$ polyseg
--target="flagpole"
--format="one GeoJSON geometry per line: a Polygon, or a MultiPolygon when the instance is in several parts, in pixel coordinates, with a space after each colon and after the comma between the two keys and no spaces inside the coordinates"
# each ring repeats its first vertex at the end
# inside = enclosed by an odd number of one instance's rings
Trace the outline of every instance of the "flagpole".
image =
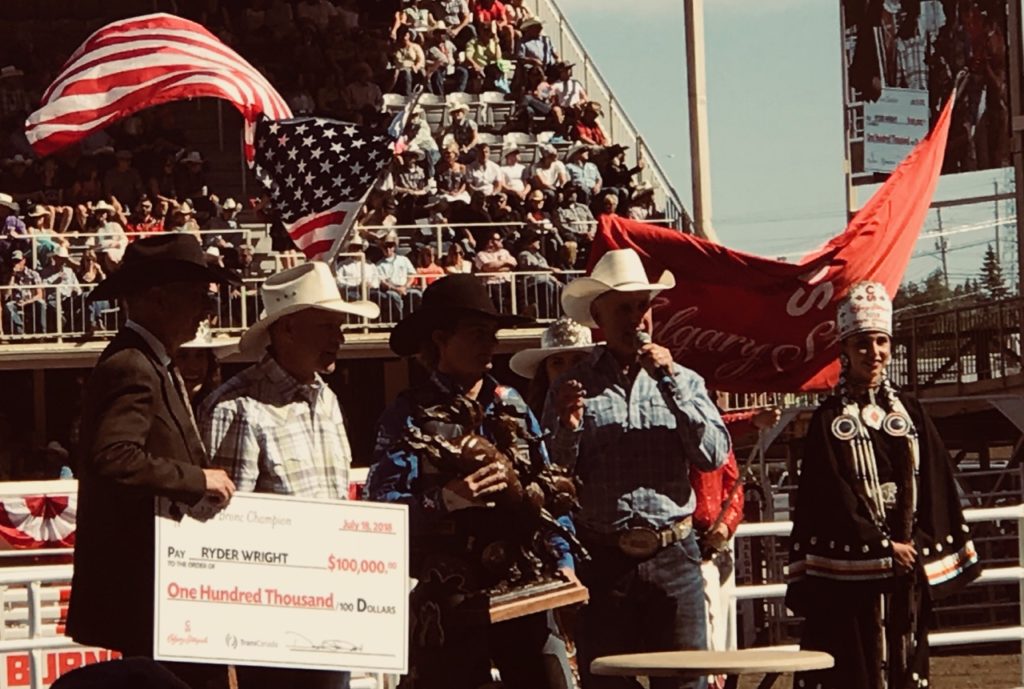
{"type": "Polygon", "coordinates": [[[691,166],[692,202],[694,229],[697,235],[717,243],[718,239],[711,222],[712,210],[711,183],[707,121],[707,100],[703,0],[684,0],[687,86],[691,166]]]}
{"type": "MultiPolygon", "coordinates": [[[[387,173],[387,165],[379,173],[377,178],[359,200],[358,204],[349,216],[350,220],[346,224],[345,228],[334,241],[329,251],[322,255],[321,260],[325,262],[334,270],[334,261],[341,248],[347,246],[356,223],[356,219],[364,207],[369,196],[380,184],[383,178],[387,173]]],[[[394,134],[396,143],[401,136],[410,117],[417,105],[423,92],[423,86],[417,86],[404,108],[393,120],[388,130],[394,134]]]]}

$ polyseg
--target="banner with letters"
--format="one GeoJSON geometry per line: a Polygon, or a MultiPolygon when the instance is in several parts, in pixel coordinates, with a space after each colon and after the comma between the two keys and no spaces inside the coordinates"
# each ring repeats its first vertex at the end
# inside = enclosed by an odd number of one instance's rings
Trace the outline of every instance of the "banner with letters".
{"type": "Polygon", "coordinates": [[[155,657],[160,660],[374,672],[406,673],[408,661],[408,513],[405,505],[321,500],[238,492],[224,510],[205,517],[184,516],[180,521],[162,517],[156,518],[155,657]]]}
{"type": "Polygon", "coordinates": [[[641,256],[650,277],[670,269],[676,277],[677,286],[658,295],[653,304],[654,341],[669,348],[677,361],[702,375],[710,388],[730,392],[787,392],[828,390],[838,379],[838,351],[834,321],[837,303],[855,283],[868,280],[882,282],[891,296],[895,294],[914,249],[940,173],[954,99],[950,98],[938,123],[856,215],[843,232],[796,263],[787,263],[729,249],[697,237],[612,215],[603,215],[591,257],[592,264],[608,249],[634,248],[641,256]]]}

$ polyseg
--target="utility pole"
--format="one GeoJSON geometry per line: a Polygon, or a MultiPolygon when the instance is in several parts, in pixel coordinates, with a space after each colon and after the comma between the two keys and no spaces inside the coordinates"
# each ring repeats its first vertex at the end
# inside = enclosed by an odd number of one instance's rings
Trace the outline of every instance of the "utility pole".
{"type": "MultiPolygon", "coordinates": [[[[1014,204],[1018,215],[1024,208],[1024,146],[1022,146],[1022,132],[1024,132],[1024,95],[1021,91],[1022,53],[1024,46],[1024,30],[1022,26],[1021,0],[1008,0],[1008,28],[1009,76],[1008,80],[1010,95],[1011,148],[1014,173],[1014,204]]],[[[1024,240],[1024,224],[1016,221],[1018,294],[1024,293],[1024,240]]],[[[1020,313],[1021,321],[1024,321],[1024,313],[1020,313]]]]}
{"type": "Polygon", "coordinates": [[[1000,217],[1000,210],[998,197],[999,193],[999,184],[998,180],[994,180],[994,194],[996,198],[994,202],[994,212],[995,230],[994,234],[995,244],[995,252],[997,263],[1001,265],[1001,259],[1000,236],[1001,232],[1000,217]]]}
{"type": "Polygon", "coordinates": [[[686,60],[692,189],[692,208],[695,233],[714,242],[719,241],[711,223],[712,211],[711,183],[707,121],[707,99],[703,0],[684,0],[686,60]]]}
{"type": "Polygon", "coordinates": [[[936,209],[937,215],[937,223],[939,235],[935,245],[937,250],[941,253],[942,269],[944,284],[947,290],[949,289],[949,283],[947,257],[948,242],[942,234],[943,226],[941,214],[941,208],[936,209]]]}

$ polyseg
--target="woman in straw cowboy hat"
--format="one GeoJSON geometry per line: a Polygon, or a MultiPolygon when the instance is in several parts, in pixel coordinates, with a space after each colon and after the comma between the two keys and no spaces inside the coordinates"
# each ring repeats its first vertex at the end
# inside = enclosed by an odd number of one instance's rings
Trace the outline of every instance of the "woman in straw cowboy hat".
{"type": "MultiPolygon", "coordinates": [[[[492,585],[482,559],[497,535],[507,535],[517,512],[496,508],[491,501],[509,485],[508,466],[496,461],[464,476],[443,470],[404,442],[411,426],[443,441],[473,431],[497,443],[492,430],[511,422],[523,433],[538,437],[541,427],[516,389],[499,384],[490,374],[499,329],[530,323],[526,318],[498,313],[481,282],[472,275],[450,275],[439,280],[425,290],[422,306],[395,326],[390,339],[391,350],[399,356],[417,356],[431,374],[424,384],[402,393],[380,419],[374,460],[366,491],[372,500],[404,503],[410,506],[412,574],[420,582],[411,597],[412,625],[411,675],[417,689],[474,689],[489,682],[492,663],[500,669],[503,686],[513,689],[565,688],[565,664],[546,659],[543,651],[550,634],[545,613],[538,613],[491,625],[471,616],[471,595],[492,585]],[[469,400],[481,405],[484,420],[480,429],[433,421],[425,417],[428,410],[445,409],[469,400]]],[[[542,443],[519,442],[520,450],[535,462],[547,463],[542,443]]],[[[549,546],[561,555],[560,566],[571,569],[573,560],[563,539],[550,538],[549,546]]]]}
{"type": "MultiPolygon", "coordinates": [[[[593,560],[579,565],[581,579],[590,591],[590,603],[582,609],[576,632],[580,658],[579,667],[585,687],[621,687],[623,682],[591,675],[589,668],[594,657],[622,653],[706,648],[705,610],[699,548],[692,527],[693,500],[688,479],[690,465],[709,471],[725,463],[729,447],[728,433],[698,374],[675,363],[669,350],[650,341],[652,297],[675,286],[675,278],[667,271],[651,282],[638,254],[630,248],[605,252],[589,276],[572,281],[563,291],[562,302],[566,314],[586,327],[600,327],[606,340],[565,376],[551,393],[545,411],[545,426],[555,430],[550,444],[554,461],[572,471],[582,481],[577,529],[593,560]]],[[[652,689],[696,685],[675,679],[651,678],[652,689]]]]}
{"type": "Polygon", "coordinates": [[[891,357],[892,305],[884,284],[865,282],[854,285],[839,306],[836,320],[841,366],[839,389],[819,406],[808,427],[791,538],[786,605],[805,619],[801,637],[802,648],[828,652],[836,659],[833,669],[798,674],[794,686],[840,689],[908,689],[928,686],[928,635],[932,601],[954,593],[980,575],[978,556],[963,516],[949,455],[935,426],[918,400],[898,392],[885,373],[891,357]]]}
{"type": "Polygon", "coordinates": [[[526,399],[534,413],[540,416],[551,385],[583,359],[594,347],[589,329],[567,317],[562,317],[550,325],[541,336],[540,347],[524,349],[513,355],[509,364],[512,371],[518,375],[529,380],[530,384],[526,399]]]}

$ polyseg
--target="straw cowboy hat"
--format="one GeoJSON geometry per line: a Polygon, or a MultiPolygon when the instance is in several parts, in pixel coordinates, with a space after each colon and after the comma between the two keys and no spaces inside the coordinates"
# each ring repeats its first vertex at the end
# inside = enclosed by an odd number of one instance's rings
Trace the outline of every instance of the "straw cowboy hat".
{"type": "Polygon", "coordinates": [[[107,300],[160,285],[177,282],[225,283],[237,286],[241,284],[239,277],[232,271],[216,266],[208,266],[205,253],[195,238],[190,235],[179,233],[169,233],[140,239],[130,244],[125,251],[120,268],[98,284],[89,297],[90,301],[107,300]]]}
{"type": "Polygon", "coordinates": [[[0,193],[0,205],[9,209],[15,212],[20,212],[20,205],[16,203],[11,195],[6,193],[0,193]]]}
{"type": "Polygon", "coordinates": [[[116,209],[110,204],[104,200],[100,200],[91,206],[91,212],[107,211],[108,212],[115,213],[116,209]]]}
{"type": "Polygon", "coordinates": [[[201,322],[197,329],[196,336],[191,340],[181,345],[182,348],[197,349],[210,349],[216,358],[236,351],[239,338],[235,337],[214,337],[209,318],[201,322]]]}
{"type": "Polygon", "coordinates": [[[464,103],[457,103],[450,106],[449,109],[449,114],[453,114],[457,112],[463,112],[465,113],[469,111],[468,105],[464,103]]]}
{"type": "Polygon", "coordinates": [[[517,352],[510,360],[510,367],[517,375],[529,379],[534,378],[540,365],[551,355],[563,353],[592,351],[595,346],[593,342],[590,329],[567,317],[562,317],[550,325],[541,336],[541,347],[531,348],[517,352]]]}
{"type": "Polygon", "coordinates": [[[591,304],[600,296],[610,291],[627,292],[644,292],[657,293],[675,286],[675,279],[670,271],[664,271],[656,282],[650,282],[639,256],[633,249],[620,249],[606,252],[596,264],[590,276],[579,278],[569,283],[562,292],[562,303],[565,314],[582,325],[590,327],[598,327],[591,313],[591,304]]]}
{"type": "Polygon", "coordinates": [[[259,320],[243,334],[238,344],[239,350],[245,353],[261,353],[269,343],[269,327],[282,317],[309,309],[314,309],[369,318],[379,318],[380,310],[377,304],[367,301],[348,302],[342,299],[335,279],[328,265],[319,261],[312,261],[276,274],[267,279],[261,289],[261,294],[264,310],[259,320]]]}
{"type": "Polygon", "coordinates": [[[392,331],[389,344],[393,352],[400,356],[410,356],[419,353],[421,343],[428,338],[435,329],[451,325],[463,316],[473,316],[484,317],[496,321],[500,329],[533,323],[530,318],[499,313],[488,295],[487,289],[477,275],[456,274],[443,277],[430,285],[424,292],[421,307],[401,320],[392,331]]]}

